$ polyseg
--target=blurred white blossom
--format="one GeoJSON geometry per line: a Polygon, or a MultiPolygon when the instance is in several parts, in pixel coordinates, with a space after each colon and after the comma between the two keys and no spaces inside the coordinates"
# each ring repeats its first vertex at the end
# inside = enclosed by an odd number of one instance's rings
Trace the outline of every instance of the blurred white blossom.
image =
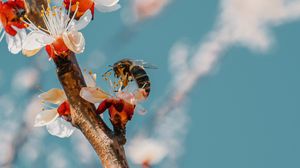
{"type": "Polygon", "coordinates": [[[142,136],[138,136],[133,139],[132,138],[127,148],[128,157],[136,164],[141,165],[147,163],[145,164],[153,165],[157,164],[163,160],[166,156],[168,153],[168,151],[164,143],[163,145],[159,140],[148,138],[142,136]]]}
{"type": "Polygon", "coordinates": [[[5,116],[9,116],[15,109],[15,104],[13,100],[10,96],[6,95],[0,95],[0,117],[1,115],[5,116]]]}
{"type": "Polygon", "coordinates": [[[51,150],[53,151],[49,153],[46,161],[47,161],[48,168],[69,168],[70,166],[70,165],[67,159],[66,158],[69,153],[67,153],[64,151],[60,149],[55,149],[57,150],[51,150]]]}
{"type": "Polygon", "coordinates": [[[123,18],[124,22],[130,24],[140,22],[145,20],[156,16],[160,14],[164,9],[171,1],[172,0],[131,0],[130,3],[130,7],[127,8],[123,14],[123,18]]]}
{"type": "Polygon", "coordinates": [[[35,87],[39,80],[39,72],[37,69],[30,67],[26,68],[24,68],[17,71],[12,80],[12,87],[15,91],[19,92],[20,91],[26,91],[35,87]]]}

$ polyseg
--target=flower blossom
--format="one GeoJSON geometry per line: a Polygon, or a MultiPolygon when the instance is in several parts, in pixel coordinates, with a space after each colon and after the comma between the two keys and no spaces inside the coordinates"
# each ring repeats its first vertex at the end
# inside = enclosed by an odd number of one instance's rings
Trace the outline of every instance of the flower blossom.
{"type": "Polygon", "coordinates": [[[100,88],[96,87],[95,77],[93,82],[91,76],[88,83],[94,82],[92,88],[91,86],[85,87],[81,89],[80,96],[84,99],[92,103],[100,103],[96,111],[96,112],[99,116],[101,114],[108,109],[108,110],[110,117],[111,123],[115,126],[121,127],[121,129],[125,129],[127,122],[132,119],[133,114],[137,104],[145,99],[139,89],[137,89],[134,92],[118,90],[114,95],[109,94],[104,91],[100,88]]]}
{"type": "Polygon", "coordinates": [[[166,147],[163,143],[158,140],[150,138],[147,138],[143,136],[140,136],[136,137],[132,140],[131,141],[127,148],[128,155],[131,160],[134,164],[140,165],[144,168],[150,168],[150,167],[159,163],[167,156],[168,152],[167,148],[166,147]]]}
{"type": "MultiPolygon", "coordinates": [[[[70,123],[71,119],[71,110],[73,110],[71,107],[63,90],[55,88],[39,95],[39,96],[45,103],[45,105],[49,104],[53,104],[57,106],[57,108],[51,108],[47,110],[44,110],[36,115],[35,119],[34,124],[35,127],[39,127],[46,126],[47,129],[50,134],[62,138],[71,136],[75,129],[70,123]]],[[[96,75],[94,74],[90,74],[84,73],[84,78],[88,87],[95,87],[95,83],[96,75]]]]}
{"type": "Polygon", "coordinates": [[[35,118],[34,125],[35,127],[39,127],[46,126],[47,129],[50,134],[62,138],[71,136],[75,129],[71,124],[69,121],[72,119],[70,118],[71,112],[71,108],[68,102],[65,94],[63,90],[58,89],[54,88],[38,96],[43,100],[44,104],[48,103],[53,104],[58,106],[57,108],[53,108],[45,110],[42,111],[37,114],[35,118]]]}
{"type": "Polygon", "coordinates": [[[119,0],[64,0],[65,9],[70,10],[73,14],[75,10],[76,12],[76,4],[79,4],[79,7],[75,17],[76,21],[77,20],[81,17],[82,17],[85,12],[86,14],[86,11],[90,10],[93,18],[94,18],[94,8],[95,8],[101,12],[111,12],[116,10],[120,8],[120,5],[118,4],[119,0]]]}
{"type": "Polygon", "coordinates": [[[26,28],[26,26],[20,19],[25,12],[25,4],[23,0],[9,0],[5,2],[1,0],[0,1],[0,43],[3,39],[5,35],[8,46],[8,48],[11,53],[15,54],[19,53],[22,49],[22,45],[26,37],[26,32],[24,28],[26,28]]]}
{"type": "Polygon", "coordinates": [[[155,16],[159,14],[164,8],[166,6],[169,4],[170,0],[135,0],[135,9],[138,16],[141,20],[145,18],[147,18],[155,16]]]}
{"type": "Polygon", "coordinates": [[[74,19],[77,13],[80,5],[76,2],[76,10],[71,14],[70,10],[68,13],[63,7],[50,6],[49,1],[47,9],[43,9],[41,12],[41,16],[43,20],[46,27],[44,28],[31,22],[26,15],[24,20],[28,25],[28,29],[31,31],[28,35],[22,47],[23,49],[23,54],[27,56],[32,56],[36,54],[44,46],[50,58],[54,59],[58,56],[65,56],[71,51],[77,54],[82,53],[85,48],[85,40],[83,34],[78,30],[85,28],[91,20],[92,16],[88,11],[78,21],[74,19]]]}

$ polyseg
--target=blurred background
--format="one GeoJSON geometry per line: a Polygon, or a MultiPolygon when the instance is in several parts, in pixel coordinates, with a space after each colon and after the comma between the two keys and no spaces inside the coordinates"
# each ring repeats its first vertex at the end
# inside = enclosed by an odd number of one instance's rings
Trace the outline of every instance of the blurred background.
{"type": "MultiPolygon", "coordinates": [[[[123,58],[141,59],[157,66],[155,70],[147,69],[152,83],[150,97],[142,106],[148,111],[144,114],[136,113],[127,126],[127,140],[126,149],[131,167],[140,167],[146,163],[156,168],[164,167],[243,168],[265,168],[300,167],[300,102],[300,78],[298,74],[300,70],[300,0],[138,0],[121,0],[121,9],[111,13],[96,13],[96,19],[83,31],[86,41],[85,53],[77,56],[82,69],[92,70],[100,76],[107,70],[107,66],[123,58]]],[[[78,130],[70,138],[62,139],[49,135],[45,128],[33,128],[32,124],[36,113],[42,109],[42,105],[37,95],[52,88],[60,88],[55,71],[55,67],[44,51],[32,58],[27,58],[21,55],[13,55],[8,52],[6,42],[2,41],[0,45],[1,60],[0,66],[0,164],[4,167],[29,168],[36,167],[58,168],[77,167],[101,167],[96,154],[78,130]]],[[[97,81],[98,86],[107,88],[107,84],[100,77],[97,81]]]]}

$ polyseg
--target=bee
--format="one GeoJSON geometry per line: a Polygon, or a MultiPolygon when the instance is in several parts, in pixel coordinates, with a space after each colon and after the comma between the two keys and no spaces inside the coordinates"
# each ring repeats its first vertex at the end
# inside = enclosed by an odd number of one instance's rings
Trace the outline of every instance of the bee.
{"type": "Polygon", "coordinates": [[[109,76],[111,74],[110,71],[113,71],[116,78],[119,79],[119,83],[121,86],[121,90],[123,90],[127,85],[128,87],[129,82],[135,81],[139,89],[143,89],[144,92],[143,95],[146,99],[149,96],[151,83],[149,77],[144,69],[147,68],[155,69],[158,68],[145,62],[141,60],[140,60],[123,59],[113,64],[115,65],[111,66],[111,69],[109,70],[105,73],[102,75],[105,77],[109,76]]]}

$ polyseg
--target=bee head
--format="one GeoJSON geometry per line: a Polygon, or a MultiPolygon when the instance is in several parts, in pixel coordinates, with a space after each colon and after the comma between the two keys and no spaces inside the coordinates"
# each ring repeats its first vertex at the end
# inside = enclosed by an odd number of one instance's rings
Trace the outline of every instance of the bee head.
{"type": "Polygon", "coordinates": [[[120,77],[125,67],[123,63],[119,62],[117,63],[115,63],[113,67],[113,71],[114,71],[116,77],[120,77]]]}

